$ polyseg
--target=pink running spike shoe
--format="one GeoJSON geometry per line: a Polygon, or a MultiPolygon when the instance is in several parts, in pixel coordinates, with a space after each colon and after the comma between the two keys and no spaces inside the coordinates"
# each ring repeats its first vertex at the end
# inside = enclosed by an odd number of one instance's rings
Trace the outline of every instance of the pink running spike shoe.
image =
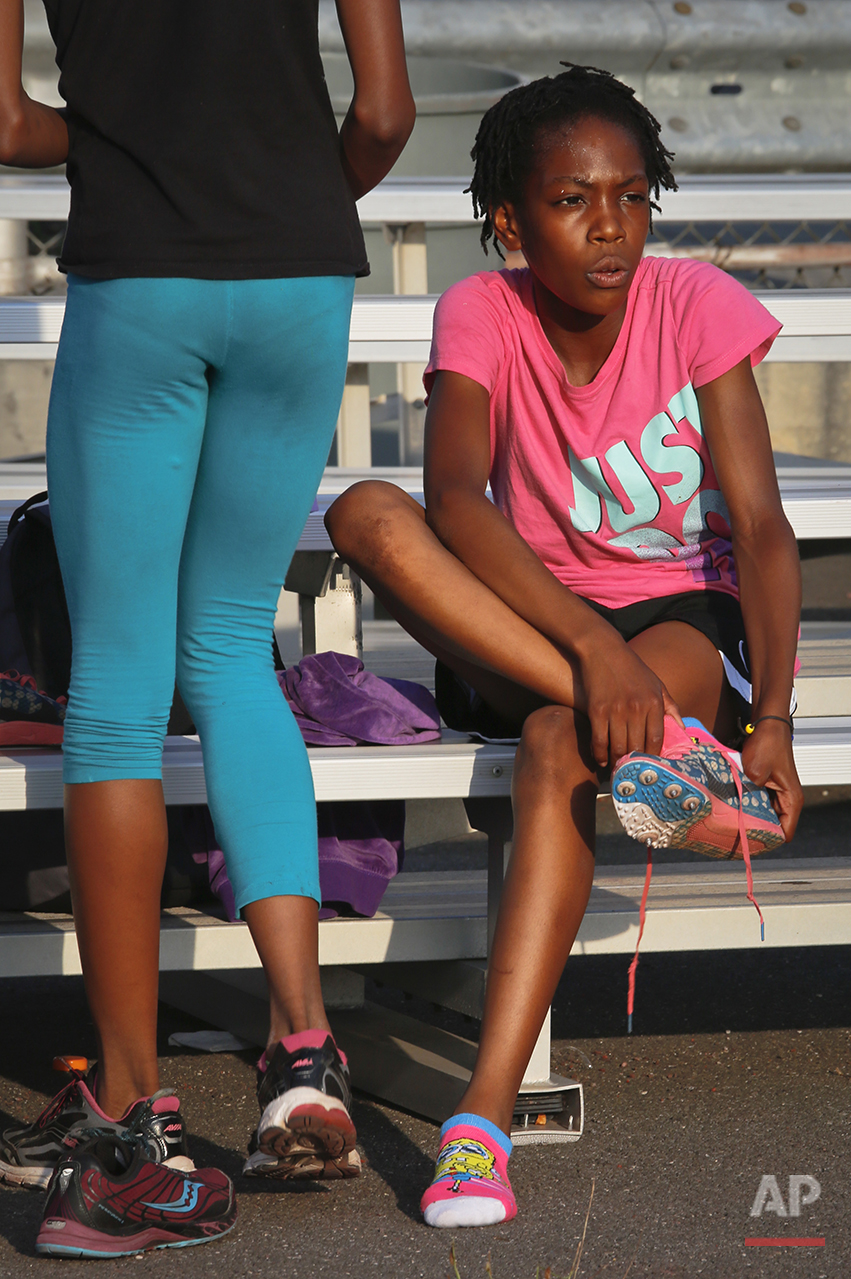
{"type": "Polygon", "coordinates": [[[730,859],[760,854],[784,842],[784,835],[767,790],[753,784],[742,771],[740,754],[723,746],[696,719],[685,720],[686,732],[670,717],[666,717],[662,754],[659,758],[635,751],[619,760],[612,774],[612,793],[615,810],[628,835],[653,847],[689,848],[715,858],[730,859]]]}
{"type": "Polygon", "coordinates": [[[767,790],[752,783],[743,772],[740,755],[717,741],[697,719],[685,719],[685,730],[671,717],[665,716],[662,756],[658,757],[635,751],[618,760],[612,775],[612,796],[616,812],[627,833],[648,846],[647,872],[639,912],[640,927],[635,953],[630,965],[627,1006],[628,1030],[631,1034],[639,948],[643,934],[652,868],[651,847],[689,848],[709,856],[726,859],[737,858],[745,861],[748,898],[759,915],[761,936],[764,941],[764,921],[754,894],[750,857],[784,843],[784,835],[767,790]]]}

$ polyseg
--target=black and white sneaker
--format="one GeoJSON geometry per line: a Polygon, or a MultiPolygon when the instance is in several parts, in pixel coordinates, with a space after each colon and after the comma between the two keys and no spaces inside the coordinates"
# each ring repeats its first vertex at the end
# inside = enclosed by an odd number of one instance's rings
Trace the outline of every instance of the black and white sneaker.
{"type": "Polygon", "coordinates": [[[87,1074],[71,1069],[71,1078],[31,1125],[8,1127],[0,1137],[0,1180],[45,1189],[57,1163],[78,1145],[89,1142],[98,1134],[128,1135],[140,1141],[149,1159],[185,1171],[195,1168],[187,1154],[184,1123],[177,1098],[166,1090],[136,1101],[119,1120],[110,1119],[99,1107],[94,1094],[95,1066],[87,1074]]]}
{"type": "Polygon", "coordinates": [[[312,1030],[292,1035],[279,1042],[271,1056],[265,1051],[258,1064],[258,1099],[262,1116],[251,1143],[244,1171],[246,1175],[289,1179],[350,1178],[358,1175],[362,1165],[355,1147],[356,1131],[349,1114],[351,1091],[348,1067],[344,1054],[339,1051],[330,1032],[312,1030]]]}

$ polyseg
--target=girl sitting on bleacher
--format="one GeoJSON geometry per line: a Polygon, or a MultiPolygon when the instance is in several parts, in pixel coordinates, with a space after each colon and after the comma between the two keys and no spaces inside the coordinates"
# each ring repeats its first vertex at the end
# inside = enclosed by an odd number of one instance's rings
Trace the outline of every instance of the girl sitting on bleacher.
{"type": "Polygon", "coordinates": [[[376,481],[352,487],[327,516],[334,544],[410,633],[437,657],[437,700],[449,726],[491,737],[521,736],[514,773],[514,843],[491,957],[477,1065],[456,1113],[443,1127],[435,1177],[422,1202],[428,1224],[451,1227],[499,1222],[517,1211],[507,1174],[511,1120],[518,1087],[583,916],[593,878],[595,801],[600,774],[614,767],[613,794],[627,830],[650,844],[686,846],[718,856],[748,855],[792,837],[803,799],[793,760],[790,714],[800,598],[797,548],[780,503],[766,421],[752,372],[781,327],[741,285],[707,263],[642,256],[659,187],[676,187],[658,123],[627,87],[605,72],[571,65],[565,73],[513,90],[485,115],[474,147],[473,207],[484,216],[481,241],[525,258],[525,268],[478,274],[453,286],[439,301],[425,383],[429,395],[425,463],[425,511],[399,488],[376,481]],[[743,738],[741,758],[727,748],[743,738]]]}

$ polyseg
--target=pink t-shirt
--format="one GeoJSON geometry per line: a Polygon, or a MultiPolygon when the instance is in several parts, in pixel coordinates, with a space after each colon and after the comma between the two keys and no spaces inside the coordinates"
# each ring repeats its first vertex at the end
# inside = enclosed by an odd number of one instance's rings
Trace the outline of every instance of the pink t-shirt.
{"type": "Polygon", "coordinates": [[[578,594],[611,607],[706,587],[737,595],[727,510],[704,438],[694,389],[714,380],[748,356],[754,366],[765,356],[781,326],[743,286],[710,264],[650,257],[642,259],[629,293],[625,319],[614,348],[593,382],[583,387],[572,386],[538,319],[529,270],[482,272],[451,287],[437,303],[431,356],[424,378],[429,392],[437,370],[456,371],[483,385],[490,394],[491,487],[498,506],[555,576],[578,594]]]}

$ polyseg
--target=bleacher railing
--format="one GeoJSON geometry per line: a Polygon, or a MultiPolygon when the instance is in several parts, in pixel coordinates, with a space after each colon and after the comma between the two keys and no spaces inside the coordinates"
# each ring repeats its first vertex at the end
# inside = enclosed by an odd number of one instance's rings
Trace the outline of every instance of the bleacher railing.
{"type": "MultiPolygon", "coordinates": [[[[851,174],[683,177],[679,191],[663,193],[647,253],[698,258],[716,263],[762,294],[763,300],[784,324],[784,332],[768,358],[786,361],[846,361],[851,355],[851,174]]],[[[421,421],[422,369],[428,354],[434,298],[428,295],[427,229],[474,224],[470,200],[461,179],[388,179],[358,203],[362,224],[382,227],[392,246],[394,296],[359,295],[353,313],[347,382],[337,435],[337,464],[350,468],[371,465],[370,363],[396,363],[401,463],[414,460],[421,421]]],[[[69,191],[64,178],[50,175],[0,177],[0,292],[17,296],[0,304],[0,357],[52,359],[64,311],[61,280],[57,288],[52,256],[56,253],[69,207],[69,191]]]]}

